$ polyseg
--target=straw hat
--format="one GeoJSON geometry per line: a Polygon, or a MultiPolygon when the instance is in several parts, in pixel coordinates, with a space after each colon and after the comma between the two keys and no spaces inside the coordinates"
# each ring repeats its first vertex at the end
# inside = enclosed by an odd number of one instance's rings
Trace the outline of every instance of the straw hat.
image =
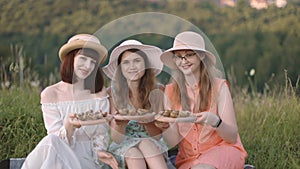
{"type": "Polygon", "coordinates": [[[110,59],[108,64],[104,67],[103,68],[104,73],[111,79],[113,78],[114,74],[117,69],[118,65],[118,59],[121,54],[125,51],[131,49],[137,49],[143,51],[146,55],[149,61],[150,65],[145,69],[149,68],[153,68],[154,70],[155,75],[158,75],[161,71],[163,67],[163,63],[161,62],[159,58],[162,53],[161,49],[157,47],[150,45],[146,45],[136,40],[126,40],[113,50],[110,56],[110,59]]]}
{"type": "Polygon", "coordinates": [[[167,66],[171,68],[175,68],[177,67],[173,59],[172,60],[173,53],[174,51],[179,50],[188,50],[201,51],[206,52],[208,57],[212,62],[214,65],[216,62],[216,57],[210,52],[205,49],[205,43],[203,38],[200,34],[193,32],[189,31],[186,31],[181,33],[176,36],[173,45],[173,47],[169,49],[162,53],[162,54],[160,57],[161,61],[167,66]]]}
{"type": "Polygon", "coordinates": [[[101,57],[99,65],[105,61],[107,55],[107,51],[105,47],[101,45],[101,44],[98,38],[92,35],[88,34],[77,34],[69,39],[67,43],[62,46],[59,51],[59,57],[61,61],[62,61],[67,54],[71,51],[77,49],[83,48],[87,48],[95,50],[99,55],[101,57]]]}

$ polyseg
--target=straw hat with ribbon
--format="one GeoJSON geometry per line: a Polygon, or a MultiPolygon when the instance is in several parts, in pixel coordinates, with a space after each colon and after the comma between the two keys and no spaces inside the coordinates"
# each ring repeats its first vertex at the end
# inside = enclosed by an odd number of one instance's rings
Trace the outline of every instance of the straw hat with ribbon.
{"type": "Polygon", "coordinates": [[[59,57],[61,61],[62,61],[67,54],[71,51],[76,49],[87,48],[95,50],[99,55],[100,59],[100,60],[99,64],[103,63],[105,60],[107,56],[107,50],[101,43],[98,38],[92,35],[88,34],[77,34],[69,39],[67,43],[62,46],[59,51],[59,57]]]}
{"type": "Polygon", "coordinates": [[[158,75],[161,71],[163,67],[163,63],[161,62],[159,58],[162,52],[160,48],[150,45],[146,45],[136,40],[126,40],[113,50],[110,56],[110,58],[109,62],[103,69],[104,73],[111,79],[112,79],[117,69],[118,65],[118,59],[121,54],[125,51],[131,49],[137,49],[142,51],[146,54],[147,58],[148,59],[150,64],[148,68],[147,66],[146,69],[149,68],[153,68],[154,70],[155,75],[158,75]]]}
{"type": "Polygon", "coordinates": [[[208,54],[207,55],[207,56],[212,62],[214,65],[216,62],[216,58],[212,53],[205,49],[205,43],[203,37],[199,34],[194,32],[188,31],[186,31],[181,33],[176,36],[173,45],[173,47],[169,49],[162,53],[162,54],[160,57],[161,61],[167,66],[173,69],[174,69],[177,67],[173,59],[172,60],[173,53],[174,51],[181,50],[187,50],[202,51],[208,54]]]}

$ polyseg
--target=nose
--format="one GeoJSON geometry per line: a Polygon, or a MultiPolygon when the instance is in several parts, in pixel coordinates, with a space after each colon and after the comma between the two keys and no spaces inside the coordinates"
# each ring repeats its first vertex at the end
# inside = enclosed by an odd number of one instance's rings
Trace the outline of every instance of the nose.
{"type": "Polygon", "coordinates": [[[131,62],[130,65],[131,70],[132,69],[136,68],[136,66],[134,62],[131,62]]]}
{"type": "Polygon", "coordinates": [[[93,63],[89,60],[87,60],[84,64],[85,68],[91,68],[91,67],[93,63]]]}
{"type": "Polygon", "coordinates": [[[185,57],[181,57],[181,62],[184,63],[188,62],[187,58],[185,57]]]}

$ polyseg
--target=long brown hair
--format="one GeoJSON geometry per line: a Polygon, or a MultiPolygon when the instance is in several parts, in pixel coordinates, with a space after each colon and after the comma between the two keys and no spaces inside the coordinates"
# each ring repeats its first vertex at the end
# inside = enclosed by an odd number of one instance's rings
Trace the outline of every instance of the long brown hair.
{"type": "MultiPolygon", "coordinates": [[[[77,82],[76,78],[73,77],[75,76],[74,69],[74,59],[76,55],[81,54],[86,55],[84,56],[90,57],[96,60],[96,63],[99,63],[100,59],[100,58],[97,52],[91,49],[86,48],[84,49],[76,49],[69,52],[64,58],[61,65],[60,70],[61,80],[67,83],[68,83],[72,84],[77,82]]],[[[94,69],[90,75],[84,80],[84,89],[87,89],[91,91],[91,93],[96,93],[102,90],[102,89],[104,85],[104,79],[103,75],[102,70],[99,66],[99,64],[96,64],[94,69]]]]}
{"type": "Polygon", "coordinates": [[[145,73],[141,78],[141,79],[139,83],[138,92],[139,93],[138,100],[141,102],[142,108],[149,109],[151,106],[149,101],[149,97],[150,93],[156,86],[156,82],[155,75],[153,69],[149,69],[149,64],[150,64],[145,53],[142,51],[138,49],[129,49],[120,54],[119,58],[118,59],[118,65],[119,65],[116,71],[115,78],[113,79],[112,88],[113,95],[116,106],[119,109],[123,108],[127,108],[129,101],[132,97],[132,93],[129,88],[125,77],[123,76],[120,65],[124,52],[128,51],[134,53],[135,53],[142,57],[145,63],[145,69],[146,67],[145,73]]]}
{"type": "MultiPolygon", "coordinates": [[[[186,81],[184,75],[180,70],[176,69],[175,68],[172,80],[175,85],[174,84],[173,93],[174,97],[173,98],[174,104],[181,104],[182,108],[182,110],[186,110],[193,111],[191,112],[197,111],[201,112],[207,110],[210,103],[210,99],[212,95],[212,83],[209,72],[207,69],[207,66],[212,66],[210,65],[204,64],[203,60],[200,60],[200,75],[198,85],[200,86],[199,95],[194,110],[190,110],[190,101],[187,95],[186,86],[186,81]]],[[[204,52],[197,52],[199,56],[204,56],[205,63],[209,62],[204,52]]]]}

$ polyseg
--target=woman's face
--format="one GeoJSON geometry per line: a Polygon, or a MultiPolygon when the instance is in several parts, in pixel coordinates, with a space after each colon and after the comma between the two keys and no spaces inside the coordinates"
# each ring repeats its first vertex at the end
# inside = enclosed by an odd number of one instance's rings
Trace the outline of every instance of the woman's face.
{"type": "Polygon", "coordinates": [[[125,51],[122,56],[120,66],[121,64],[121,69],[122,73],[127,80],[132,81],[136,81],[140,80],[145,73],[145,63],[143,58],[139,55],[135,53],[133,53],[129,51],[125,51]]]}
{"type": "Polygon", "coordinates": [[[194,75],[199,73],[200,71],[200,61],[201,63],[200,57],[199,57],[197,52],[190,50],[182,50],[178,51],[175,51],[173,57],[173,59],[179,70],[183,72],[184,75],[194,75]]]}
{"type": "Polygon", "coordinates": [[[88,77],[92,72],[95,68],[96,64],[96,60],[93,59],[84,55],[80,54],[79,54],[75,56],[74,61],[74,72],[76,76],[77,80],[82,80],[88,77]]]}

